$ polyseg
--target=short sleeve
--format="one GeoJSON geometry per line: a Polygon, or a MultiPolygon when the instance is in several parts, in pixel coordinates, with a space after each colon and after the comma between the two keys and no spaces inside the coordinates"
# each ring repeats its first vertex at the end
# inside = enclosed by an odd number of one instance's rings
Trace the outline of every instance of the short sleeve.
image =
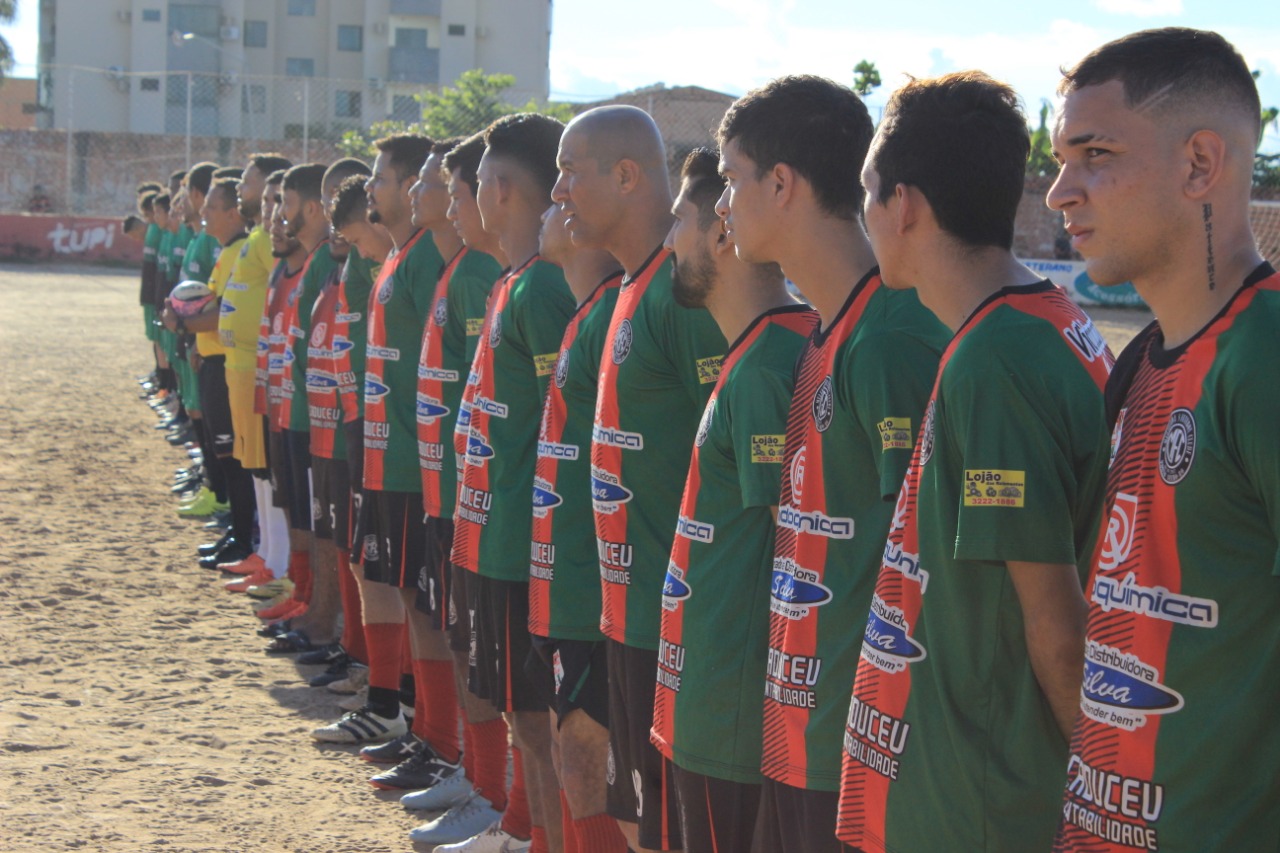
{"type": "MultiPolygon", "coordinates": [[[[1248,481],[1261,502],[1274,542],[1280,543],[1280,444],[1276,440],[1276,424],[1280,422],[1280,396],[1276,392],[1276,374],[1277,356],[1254,352],[1249,357],[1249,365],[1236,388],[1226,414],[1229,419],[1227,429],[1240,465],[1248,481]]],[[[1272,575],[1280,578],[1280,545],[1272,558],[1272,575]]]]}
{"type": "Polygon", "coordinates": [[[670,292],[670,278],[664,278],[660,281],[650,283],[650,287],[659,286],[666,288],[659,298],[649,303],[663,314],[651,328],[659,329],[662,352],[667,354],[676,375],[699,411],[704,407],[718,379],[727,344],[719,327],[706,309],[685,309],[676,304],[670,292]]]}
{"type": "Polygon", "coordinates": [[[541,397],[545,395],[549,381],[554,371],[565,329],[575,309],[575,302],[560,269],[550,264],[539,264],[525,273],[508,303],[507,315],[515,321],[511,344],[521,347],[533,363],[541,397]]]}
{"type": "Polygon", "coordinates": [[[792,390],[791,376],[763,366],[747,374],[735,373],[727,409],[743,507],[776,506],[779,502],[781,473],[787,420],[792,390]]]}

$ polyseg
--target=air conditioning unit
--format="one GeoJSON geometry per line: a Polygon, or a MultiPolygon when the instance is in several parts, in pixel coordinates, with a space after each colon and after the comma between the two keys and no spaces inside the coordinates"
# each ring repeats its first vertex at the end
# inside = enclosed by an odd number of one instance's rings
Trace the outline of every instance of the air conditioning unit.
{"type": "Polygon", "coordinates": [[[241,31],[239,27],[235,25],[225,25],[220,28],[220,36],[223,41],[233,42],[239,40],[241,36],[241,31]]]}
{"type": "Polygon", "coordinates": [[[385,35],[388,29],[387,22],[379,21],[372,24],[372,28],[373,32],[378,35],[385,35]]]}
{"type": "Polygon", "coordinates": [[[120,23],[127,24],[131,23],[132,18],[132,14],[131,10],[117,10],[116,15],[117,19],[120,23]]]}

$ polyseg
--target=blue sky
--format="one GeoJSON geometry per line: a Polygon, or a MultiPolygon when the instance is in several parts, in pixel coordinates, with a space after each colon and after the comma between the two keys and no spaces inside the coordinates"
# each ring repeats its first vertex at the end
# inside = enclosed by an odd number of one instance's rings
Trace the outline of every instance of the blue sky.
{"type": "MultiPolygon", "coordinates": [[[[1056,7],[1017,0],[890,0],[872,3],[861,0],[554,0],[551,64],[552,97],[567,100],[592,100],[649,84],[698,85],[737,95],[782,73],[809,72],[851,83],[853,66],[862,58],[876,63],[885,84],[868,99],[874,111],[909,73],[920,77],[975,66],[1011,83],[1022,95],[1033,117],[1042,99],[1052,100],[1060,66],[1071,64],[1097,45],[1136,29],[1172,25],[1217,29],[1236,44],[1252,67],[1263,71],[1259,84],[1263,105],[1280,104],[1280,16],[1263,12],[1258,3],[1241,0],[1087,0],[1056,7]]],[[[36,55],[37,0],[20,0],[17,26],[0,29],[16,50],[18,76],[32,76],[36,55]]],[[[1264,149],[1280,151],[1280,132],[1269,129],[1264,149]]]]}

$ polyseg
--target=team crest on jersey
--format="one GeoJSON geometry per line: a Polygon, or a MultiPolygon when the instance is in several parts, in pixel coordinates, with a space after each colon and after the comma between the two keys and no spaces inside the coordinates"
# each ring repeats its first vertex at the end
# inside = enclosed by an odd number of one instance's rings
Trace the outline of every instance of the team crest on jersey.
{"type": "Polygon", "coordinates": [[[362,545],[362,554],[365,562],[376,562],[379,558],[378,542],[376,534],[369,534],[364,537],[362,545]]]}
{"type": "Polygon", "coordinates": [[[792,497],[796,501],[800,500],[803,493],[806,469],[807,445],[802,445],[796,452],[791,462],[790,469],[790,481],[792,497]]]}
{"type": "Polygon", "coordinates": [[[389,276],[379,288],[375,298],[379,304],[385,305],[391,300],[393,293],[393,279],[389,276]]]}
{"type": "Polygon", "coordinates": [[[1161,478],[1167,485],[1176,485],[1184,479],[1194,460],[1196,448],[1196,430],[1194,418],[1190,410],[1186,408],[1178,408],[1171,413],[1160,445],[1159,467],[1161,478]]]}
{"type": "Polygon", "coordinates": [[[570,351],[566,348],[560,352],[556,365],[554,376],[554,381],[557,388],[563,388],[567,380],[569,365],[569,355],[570,351]]]}
{"type": "Polygon", "coordinates": [[[442,327],[446,325],[448,318],[447,298],[442,296],[436,303],[433,314],[433,321],[437,327],[442,327]]]}
{"type": "Polygon", "coordinates": [[[716,405],[716,398],[712,397],[708,402],[704,410],[695,438],[695,446],[700,447],[704,444],[713,421],[716,405]]]}
{"type": "Polygon", "coordinates": [[[814,395],[811,408],[815,426],[818,432],[825,432],[830,425],[832,420],[834,407],[834,399],[832,378],[829,374],[819,386],[814,395]]]}
{"type": "Polygon", "coordinates": [[[313,497],[311,501],[311,514],[313,522],[323,517],[323,512],[321,503],[318,498],[313,497]]]}
{"type": "Polygon", "coordinates": [[[620,365],[626,360],[632,347],[633,339],[633,332],[629,318],[623,318],[616,331],[612,347],[612,359],[615,364],[620,365]]]}
{"type": "Polygon", "coordinates": [[[863,658],[879,669],[891,674],[902,672],[909,664],[923,659],[927,656],[924,647],[910,636],[911,627],[900,608],[889,605],[878,595],[873,595],[864,634],[861,653],[863,658]]]}
{"type": "MultiPolygon", "coordinates": [[[[287,294],[286,299],[287,304],[291,307],[296,305],[300,295],[300,288],[295,288],[287,294]]],[[[276,331],[281,331],[278,327],[276,331]]]]}
{"type": "Polygon", "coordinates": [[[1101,723],[1131,732],[1145,725],[1148,715],[1159,715],[1177,712],[1184,706],[1184,699],[1178,692],[1161,683],[1161,674],[1156,667],[1146,663],[1137,656],[1092,640],[1087,640],[1081,700],[1081,709],[1084,714],[1101,723]]]}
{"type": "Polygon", "coordinates": [[[489,334],[489,345],[494,348],[498,347],[501,341],[502,331],[502,316],[501,312],[496,312],[493,317],[489,334]]]}
{"type": "Polygon", "coordinates": [[[316,324],[311,336],[311,346],[318,347],[324,342],[327,332],[327,322],[321,322],[316,324]]]}
{"type": "Polygon", "coordinates": [[[921,428],[920,443],[920,465],[922,466],[928,463],[933,453],[935,434],[935,402],[931,399],[927,406],[923,423],[921,428]]]}
{"type": "Polygon", "coordinates": [[[1127,407],[1120,410],[1114,427],[1112,431],[1108,469],[1113,465],[1123,437],[1123,428],[1127,407]]]}
{"type": "Polygon", "coordinates": [[[1105,572],[1115,570],[1128,559],[1134,541],[1139,503],[1137,496],[1117,491],[1104,535],[1098,565],[1099,570],[1105,572]]]}

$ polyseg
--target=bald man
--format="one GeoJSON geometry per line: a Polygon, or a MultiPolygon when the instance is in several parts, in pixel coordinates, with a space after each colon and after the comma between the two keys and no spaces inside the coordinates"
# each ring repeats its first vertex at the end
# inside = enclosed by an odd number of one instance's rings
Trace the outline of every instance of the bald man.
{"type": "Polygon", "coordinates": [[[653,680],[659,658],[659,602],[678,517],[682,486],[701,414],[718,376],[727,342],[707,310],[679,308],[672,295],[672,255],[662,245],[672,223],[672,198],[664,145],[656,125],[644,111],[628,106],[609,106],[586,111],[567,126],[558,151],[559,178],[551,196],[566,213],[566,224],[575,246],[608,250],[624,268],[625,276],[605,339],[591,449],[593,504],[602,585],[601,624],[610,676],[608,806],[633,850],[672,850],[682,847],[671,765],[649,741],[653,715],[653,680]]]}
{"type": "Polygon", "coordinates": [[[1064,220],[1091,278],[1105,287],[1130,280],[1158,318],[1120,356],[1107,388],[1108,415],[1114,425],[1103,531],[1086,588],[1089,603],[1083,688],[1067,766],[1067,788],[1055,850],[1253,850],[1273,848],[1280,833],[1280,782],[1270,770],[1280,758],[1280,734],[1265,711],[1280,699],[1280,458],[1274,432],[1280,417],[1280,340],[1280,277],[1259,253],[1249,225],[1251,170],[1259,133],[1260,102],[1249,67],[1236,50],[1217,33],[1173,28],[1135,33],[1103,46],[1067,72],[1060,88],[1066,99],[1052,138],[1062,169],[1046,201],[1064,220]]]}

